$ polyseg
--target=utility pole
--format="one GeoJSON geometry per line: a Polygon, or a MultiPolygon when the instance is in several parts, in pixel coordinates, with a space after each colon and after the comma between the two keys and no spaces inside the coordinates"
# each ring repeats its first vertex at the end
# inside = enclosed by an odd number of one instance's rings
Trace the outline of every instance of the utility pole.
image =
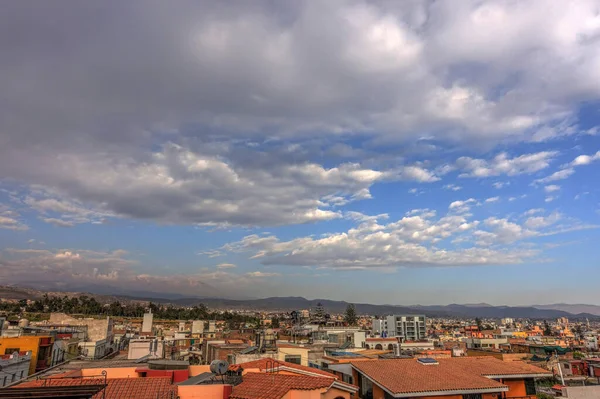
{"type": "Polygon", "coordinates": [[[563,373],[562,374],[562,369],[560,363],[557,351],[556,350],[555,354],[557,362],[557,365],[561,379],[561,383],[563,386],[565,385],[563,373]]]}

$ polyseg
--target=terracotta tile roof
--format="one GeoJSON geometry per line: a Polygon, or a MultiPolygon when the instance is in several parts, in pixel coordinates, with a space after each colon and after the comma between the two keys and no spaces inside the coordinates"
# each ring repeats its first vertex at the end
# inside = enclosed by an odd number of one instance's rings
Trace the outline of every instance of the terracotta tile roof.
{"type": "Polygon", "coordinates": [[[427,365],[420,364],[417,359],[394,359],[352,363],[353,367],[382,387],[395,394],[446,391],[480,391],[498,392],[507,390],[506,386],[488,377],[498,375],[533,375],[546,376],[550,374],[548,371],[522,362],[507,362],[491,357],[464,357],[460,358],[448,358],[436,359],[439,364],[427,365]]]}
{"type": "Polygon", "coordinates": [[[314,390],[318,389],[329,388],[334,382],[332,378],[295,375],[290,375],[271,373],[249,373],[244,376],[242,383],[234,387],[230,399],[280,399],[291,390],[314,390]]]}
{"type": "MultiPolygon", "coordinates": [[[[95,399],[146,399],[150,397],[156,397],[157,394],[166,395],[171,392],[177,393],[177,387],[171,383],[171,377],[148,377],[146,378],[120,378],[107,380],[106,394],[102,391],[92,397],[95,399]]],[[[65,378],[63,379],[51,379],[51,381],[47,382],[47,386],[71,386],[104,384],[103,378],[88,378],[84,379],[74,378],[65,378]]],[[[44,380],[36,380],[17,385],[18,388],[43,386],[44,380]]]]}
{"type": "Polygon", "coordinates": [[[240,367],[245,370],[254,369],[258,369],[262,371],[272,369],[276,369],[279,367],[285,367],[298,370],[301,372],[317,374],[323,376],[336,379],[338,378],[334,374],[315,368],[278,360],[271,358],[263,358],[257,360],[234,365],[229,366],[231,371],[238,371],[240,367]]]}

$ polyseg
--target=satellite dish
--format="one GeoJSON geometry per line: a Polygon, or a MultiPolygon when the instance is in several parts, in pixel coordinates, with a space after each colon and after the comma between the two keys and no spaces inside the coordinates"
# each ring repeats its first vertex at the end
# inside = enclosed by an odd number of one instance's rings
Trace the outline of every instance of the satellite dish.
{"type": "Polygon", "coordinates": [[[210,371],[215,374],[218,375],[225,375],[228,370],[229,366],[228,362],[227,362],[223,360],[215,360],[211,362],[210,367],[210,371]]]}

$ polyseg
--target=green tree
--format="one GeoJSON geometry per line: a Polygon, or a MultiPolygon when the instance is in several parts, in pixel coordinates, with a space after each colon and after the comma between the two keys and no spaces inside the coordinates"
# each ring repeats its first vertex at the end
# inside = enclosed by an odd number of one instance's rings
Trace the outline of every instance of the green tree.
{"type": "Polygon", "coordinates": [[[552,336],[552,332],[551,328],[549,324],[545,319],[544,321],[544,335],[547,336],[552,336]]]}
{"type": "Polygon", "coordinates": [[[475,321],[475,322],[477,326],[479,331],[482,331],[483,329],[483,327],[482,322],[480,318],[476,318],[475,321]]]}
{"type": "Polygon", "coordinates": [[[345,321],[349,326],[353,326],[357,324],[357,318],[356,309],[354,304],[348,304],[345,313],[345,321]]]}
{"type": "Polygon", "coordinates": [[[273,317],[271,320],[271,324],[272,328],[280,328],[280,321],[278,317],[273,317]]]}

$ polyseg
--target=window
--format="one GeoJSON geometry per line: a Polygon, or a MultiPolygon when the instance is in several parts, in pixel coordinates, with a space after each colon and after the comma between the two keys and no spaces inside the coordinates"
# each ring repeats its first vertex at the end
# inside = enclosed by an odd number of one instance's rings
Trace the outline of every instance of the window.
{"type": "Polygon", "coordinates": [[[285,355],[285,356],[284,360],[287,362],[297,364],[301,364],[301,356],[299,355],[285,355]]]}
{"type": "Polygon", "coordinates": [[[20,348],[6,348],[5,350],[5,354],[7,355],[11,355],[16,352],[20,352],[20,348]]]}
{"type": "Polygon", "coordinates": [[[534,379],[530,378],[524,380],[525,384],[526,395],[536,395],[536,388],[534,379]]]}
{"type": "Polygon", "coordinates": [[[477,393],[473,393],[471,394],[465,394],[461,397],[464,399],[482,399],[482,394],[477,393]]]}

